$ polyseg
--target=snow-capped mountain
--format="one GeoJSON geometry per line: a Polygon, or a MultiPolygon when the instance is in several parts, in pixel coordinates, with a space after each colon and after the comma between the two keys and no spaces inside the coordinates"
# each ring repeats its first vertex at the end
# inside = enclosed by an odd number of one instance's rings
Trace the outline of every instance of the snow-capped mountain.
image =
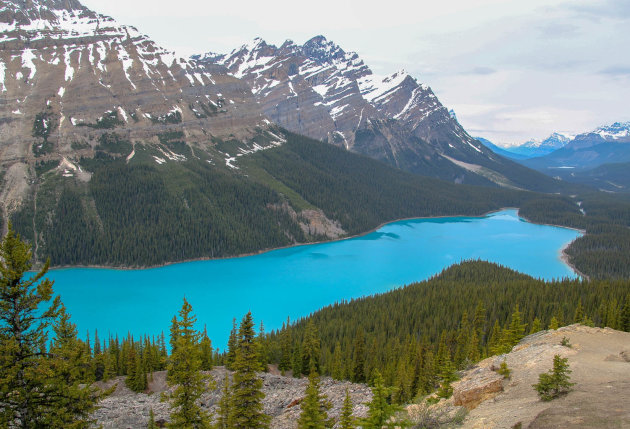
{"type": "Polygon", "coordinates": [[[257,38],[226,55],[210,53],[192,58],[203,63],[222,65],[235,77],[244,79],[250,86],[264,113],[273,121],[294,132],[325,141],[390,163],[405,170],[451,180],[477,183],[498,182],[504,184],[512,182],[504,174],[511,169],[505,166],[505,161],[470,136],[442,104],[428,86],[419,82],[403,70],[386,76],[376,76],[356,53],[348,52],[322,36],[316,36],[300,46],[288,40],[278,47],[257,38]]]}
{"type": "Polygon", "coordinates": [[[609,163],[630,162],[630,122],[616,122],[611,125],[599,127],[592,131],[577,135],[563,147],[545,156],[529,159],[522,163],[528,166],[546,172],[558,169],[590,169],[609,163]]]}
{"type": "Polygon", "coordinates": [[[520,145],[507,147],[504,149],[520,157],[519,159],[538,157],[546,155],[565,146],[575,138],[575,134],[555,132],[550,135],[550,136],[543,140],[537,139],[532,139],[520,145]]]}
{"type": "Polygon", "coordinates": [[[202,142],[208,140],[208,135],[226,135],[253,128],[262,118],[246,85],[228,74],[221,68],[203,66],[163,49],[133,27],[119,24],[111,18],[91,11],[75,0],[4,0],[0,7],[0,93],[5,102],[0,105],[0,130],[3,158],[10,152],[15,157],[29,156],[32,144],[41,144],[43,139],[61,152],[70,151],[70,143],[93,145],[101,130],[115,127],[128,138],[142,140],[155,136],[156,125],[164,128],[175,127],[185,132],[190,141],[202,142]]]}

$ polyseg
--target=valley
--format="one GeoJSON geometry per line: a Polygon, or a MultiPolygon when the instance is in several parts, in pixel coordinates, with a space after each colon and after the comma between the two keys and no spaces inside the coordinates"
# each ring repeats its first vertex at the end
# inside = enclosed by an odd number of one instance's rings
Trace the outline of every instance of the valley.
{"type": "MultiPolygon", "coordinates": [[[[475,29],[482,9],[451,3],[455,16],[468,24],[449,28],[451,12],[414,5],[391,21],[391,7],[380,8],[368,31],[360,19],[376,12],[365,5],[349,13],[336,5],[315,28],[303,15],[291,25],[301,27],[300,43],[266,30],[288,24],[273,0],[254,13],[245,5],[213,4],[211,18],[202,4],[190,17],[192,5],[124,5],[145,26],[167,10],[168,40],[143,34],[140,29],[72,0],[3,0],[0,7],[0,427],[91,427],[258,429],[378,429],[391,424],[423,429],[454,427],[549,427],[560,424],[626,424],[627,413],[619,412],[625,386],[605,378],[626,373],[630,319],[630,122],[616,111],[606,126],[592,125],[596,111],[578,107],[585,97],[595,106],[597,84],[618,85],[625,66],[610,63],[578,91],[554,92],[576,82],[582,62],[538,65],[522,47],[539,39],[550,50],[567,30],[578,41],[580,32],[546,21],[570,10],[572,23],[595,42],[597,34],[580,26],[587,9],[556,5],[531,15],[539,25],[524,22],[502,35],[500,23],[520,16],[510,5],[484,10],[497,19],[475,29]],[[574,366],[575,381],[548,407],[543,375],[537,394],[532,385],[551,362],[574,366]],[[501,144],[532,132],[524,144],[506,148],[476,135],[490,136],[501,144]],[[380,43],[403,29],[426,32],[380,43]],[[235,36],[231,29],[245,13],[251,21],[235,36]],[[548,132],[569,123],[588,132],[548,132]],[[531,84],[552,70],[562,79],[531,84]],[[270,36],[238,44],[255,30],[270,36]],[[596,409],[583,404],[603,390],[596,409]],[[504,55],[522,54],[527,68],[504,55]],[[576,416],[568,423],[553,407],[576,416]]],[[[623,19],[623,12],[586,21],[622,33],[610,20],[623,19]]],[[[309,18],[326,7],[309,4],[309,18]]],[[[115,2],[98,7],[115,11],[115,2]]],[[[562,59],[556,53],[539,57],[562,59]]]]}

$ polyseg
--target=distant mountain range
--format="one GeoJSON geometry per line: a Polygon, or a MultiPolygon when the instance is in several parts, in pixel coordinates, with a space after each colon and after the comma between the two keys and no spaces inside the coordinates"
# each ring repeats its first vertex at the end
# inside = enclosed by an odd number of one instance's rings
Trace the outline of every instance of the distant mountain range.
{"type": "Polygon", "coordinates": [[[600,127],[592,131],[580,134],[572,137],[566,134],[555,133],[543,141],[532,140],[522,145],[502,148],[483,138],[477,139],[498,154],[516,160],[524,165],[542,172],[548,175],[568,181],[589,185],[604,190],[614,192],[627,192],[630,188],[630,122],[617,122],[610,125],[600,127]]]}
{"type": "Polygon", "coordinates": [[[496,153],[509,158],[517,160],[526,159],[536,157],[544,156],[563,147],[571,141],[576,136],[569,134],[556,132],[552,134],[544,140],[532,139],[520,145],[501,147],[495,145],[487,139],[477,137],[477,139],[496,153]]]}
{"type": "Polygon", "coordinates": [[[630,122],[622,123],[618,122],[611,125],[600,127],[590,132],[577,135],[569,142],[561,148],[552,152],[547,155],[522,161],[524,165],[547,173],[559,169],[571,169],[582,170],[591,169],[609,163],[630,162],[630,122]]]}

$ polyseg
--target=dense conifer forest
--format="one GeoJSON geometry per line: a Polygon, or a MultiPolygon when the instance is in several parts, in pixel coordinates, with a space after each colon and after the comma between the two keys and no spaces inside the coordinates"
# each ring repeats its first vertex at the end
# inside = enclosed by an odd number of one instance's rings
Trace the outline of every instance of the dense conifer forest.
{"type": "Polygon", "coordinates": [[[452,266],[433,278],[406,286],[383,294],[335,304],[322,309],[307,317],[268,335],[265,345],[270,361],[278,364],[280,369],[308,375],[311,357],[316,356],[318,372],[337,378],[363,382],[370,380],[375,370],[381,372],[386,385],[397,387],[394,400],[404,403],[417,396],[431,393],[453,375],[455,370],[462,369],[487,356],[508,352],[524,335],[545,329],[577,323],[630,331],[630,283],[626,280],[561,280],[546,282],[488,262],[470,261],[452,266]]]}
{"type": "MultiPolygon", "coordinates": [[[[491,263],[474,261],[456,264],[430,279],[378,295],[335,304],[269,334],[256,333],[251,312],[242,319],[239,329],[234,325],[226,352],[215,351],[205,331],[198,331],[192,305],[185,300],[178,316],[173,317],[167,345],[164,333],[157,338],[112,337],[102,340],[95,331],[91,339],[79,339],[76,328],[59,298],[54,298],[53,284],[45,278],[47,266],[30,277],[24,276],[32,266],[30,249],[11,228],[0,244],[0,404],[0,423],[9,427],[64,427],[91,427],[90,415],[102,397],[112,392],[95,389],[91,383],[122,375],[130,390],[145,392],[154,371],[168,370],[167,382],[175,389],[164,399],[170,401],[172,427],[210,427],[211,416],[198,406],[198,397],[215,384],[204,372],[219,364],[233,371],[232,382],[226,381],[216,421],[222,427],[268,427],[269,418],[262,413],[262,383],[256,373],[273,364],[296,377],[310,376],[300,422],[328,421],[318,382],[320,374],[372,385],[373,396],[366,419],[358,421],[366,427],[391,415],[401,405],[421,396],[450,397],[457,370],[466,368],[487,356],[509,352],[526,334],[574,323],[605,326],[630,332],[630,283],[626,280],[562,280],[545,282],[491,263]]],[[[344,421],[350,421],[346,404],[344,421]]]]}
{"type": "Polygon", "coordinates": [[[104,135],[94,158],[80,160],[80,165],[92,175],[90,181],[62,177],[47,165],[39,167],[40,176],[33,195],[12,218],[16,230],[33,243],[37,233],[36,258],[41,261],[50,256],[52,266],[78,265],[147,266],[196,258],[233,256],[276,247],[322,239],[319,235],[308,236],[298,223],[302,209],[320,208],[329,219],[338,221],[348,235],[363,233],[386,222],[409,217],[459,215],[478,215],[504,207],[520,207],[520,214],[534,222],[562,225],[586,230],[586,237],[576,240],[567,251],[572,264],[585,275],[601,278],[630,276],[630,254],[627,250],[630,236],[630,197],[586,191],[568,196],[542,194],[501,188],[461,185],[403,172],[371,159],[282,130],[288,141],[282,146],[239,158],[239,170],[212,164],[202,157],[194,158],[180,135],[161,135],[160,140],[168,150],[190,157],[187,161],[156,164],[150,148],[135,147],[113,134],[104,135]],[[135,155],[128,163],[125,158],[133,148],[135,155]],[[288,207],[295,209],[297,216],[292,214],[288,207]]]}

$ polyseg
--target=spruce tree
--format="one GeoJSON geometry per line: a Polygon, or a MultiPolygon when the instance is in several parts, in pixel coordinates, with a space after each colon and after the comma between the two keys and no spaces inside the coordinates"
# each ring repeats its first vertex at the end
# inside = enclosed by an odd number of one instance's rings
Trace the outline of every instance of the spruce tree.
{"type": "Polygon", "coordinates": [[[238,334],[234,365],[234,370],[232,392],[232,407],[230,419],[232,425],[241,429],[257,429],[267,428],[269,423],[269,417],[264,414],[262,400],[264,396],[262,390],[262,381],[256,373],[262,370],[259,355],[259,346],[256,336],[251,312],[248,312],[241,322],[238,334]]]}
{"type": "Polygon", "coordinates": [[[341,413],[340,419],[339,421],[340,429],[355,429],[356,426],[354,424],[355,420],[353,417],[353,406],[351,398],[349,392],[348,388],[346,388],[344,400],[341,413]]]}
{"type": "Polygon", "coordinates": [[[399,408],[388,403],[388,397],[392,391],[385,387],[383,378],[379,371],[375,370],[373,379],[372,394],[372,399],[368,404],[368,414],[366,418],[360,419],[356,422],[364,429],[380,429],[384,427],[392,427],[401,426],[401,422],[390,421],[390,419],[399,408]]]}
{"type": "Polygon", "coordinates": [[[362,383],[366,382],[365,365],[365,341],[363,331],[360,327],[356,334],[353,350],[352,373],[352,381],[358,383],[362,383]]]}
{"type": "Polygon", "coordinates": [[[149,420],[147,425],[147,429],[157,429],[157,426],[155,420],[153,409],[151,407],[149,414],[149,420]]]}
{"type": "Polygon", "coordinates": [[[309,384],[306,389],[305,396],[301,403],[301,413],[298,422],[298,429],[320,429],[331,428],[333,425],[333,421],[329,419],[327,413],[330,408],[331,404],[326,400],[326,396],[321,394],[319,384],[320,382],[318,374],[313,370],[309,375],[309,384]]]}
{"type": "Polygon", "coordinates": [[[536,333],[542,330],[541,322],[539,318],[537,316],[532,323],[532,325],[529,333],[531,334],[536,333]]]}
{"type": "Polygon", "coordinates": [[[212,357],[213,353],[212,343],[207,334],[207,330],[204,324],[204,329],[201,340],[200,344],[201,364],[201,369],[204,371],[208,371],[212,370],[213,365],[213,361],[212,357]]]}
{"type": "Polygon", "coordinates": [[[175,386],[175,390],[168,396],[172,401],[169,427],[176,428],[192,428],[197,429],[210,428],[210,416],[197,404],[198,400],[207,388],[214,388],[208,385],[209,377],[201,373],[201,360],[199,343],[200,335],[194,328],[196,318],[192,313],[192,307],[185,298],[182,308],[179,312],[179,318],[176,322],[177,329],[175,347],[169,361],[167,382],[171,386],[175,386]]]}
{"type": "Polygon", "coordinates": [[[89,426],[88,416],[99,399],[91,389],[78,387],[82,377],[81,370],[72,367],[81,357],[85,349],[76,339],[76,331],[66,318],[62,323],[66,326],[57,325],[64,331],[65,338],[60,338],[53,353],[46,353],[47,332],[62,309],[59,297],[53,298],[53,283],[44,277],[49,267],[48,260],[41,270],[27,277],[26,273],[31,269],[32,254],[29,245],[22,241],[9,222],[8,232],[0,244],[0,402],[0,427],[74,427],[81,428],[89,426]]]}
{"type": "Polygon", "coordinates": [[[282,371],[282,373],[291,369],[291,337],[289,329],[289,324],[290,322],[288,318],[286,324],[283,323],[282,329],[280,333],[280,356],[278,368],[282,371]]]}
{"type": "Polygon", "coordinates": [[[550,319],[549,328],[551,330],[555,330],[559,328],[559,324],[558,319],[554,316],[550,319]]]}
{"type": "Polygon", "coordinates": [[[234,370],[234,365],[236,353],[237,344],[238,342],[237,335],[236,318],[233,319],[232,327],[229,338],[227,344],[228,348],[225,359],[225,367],[230,370],[234,370]]]}
{"type": "Polygon", "coordinates": [[[301,349],[302,357],[302,365],[301,374],[309,375],[313,371],[320,372],[320,341],[317,329],[312,319],[309,319],[308,323],[307,323],[301,349]]]}
{"type": "Polygon", "coordinates": [[[622,309],[619,316],[619,329],[624,330],[622,331],[630,332],[630,295],[627,296],[625,304],[622,309]]]}
{"type": "Polygon", "coordinates": [[[229,373],[226,372],[223,385],[222,394],[221,398],[218,405],[217,416],[217,421],[214,429],[228,429],[233,426],[231,422],[232,399],[230,382],[229,373]]]}
{"type": "Polygon", "coordinates": [[[549,401],[559,396],[564,393],[567,393],[575,383],[569,382],[570,378],[569,374],[573,371],[569,370],[568,358],[561,358],[560,355],[554,355],[553,362],[553,368],[547,373],[543,373],[539,374],[539,382],[533,386],[538,393],[542,401],[549,401]]]}

